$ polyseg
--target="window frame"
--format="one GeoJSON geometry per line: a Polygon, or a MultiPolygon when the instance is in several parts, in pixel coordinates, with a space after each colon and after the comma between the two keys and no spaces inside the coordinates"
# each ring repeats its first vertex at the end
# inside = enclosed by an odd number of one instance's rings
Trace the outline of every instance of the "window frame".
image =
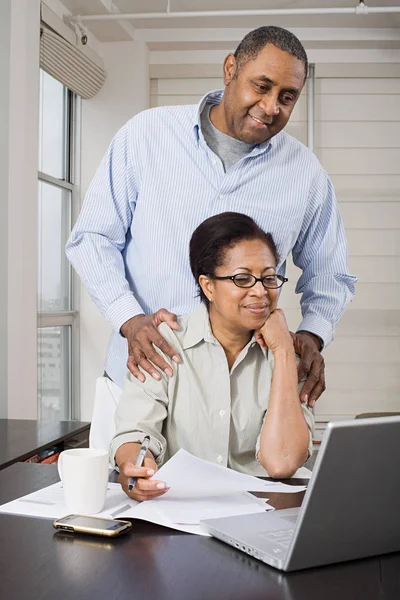
{"type": "MultiPolygon", "coordinates": [[[[80,324],[79,315],[80,295],[79,278],[71,267],[70,286],[71,310],[55,312],[42,312],[38,310],[37,317],[37,328],[70,326],[70,343],[68,361],[69,368],[68,405],[65,410],[69,420],[79,420],[81,411],[80,396],[80,324]]],[[[68,190],[71,194],[71,209],[68,217],[72,227],[79,213],[80,195],[81,128],[81,98],[69,89],[65,88],[66,98],[66,146],[65,179],[60,179],[38,170],[38,181],[53,185],[59,189],[68,190]]],[[[40,416],[39,391],[38,386],[38,412],[40,416]]]]}

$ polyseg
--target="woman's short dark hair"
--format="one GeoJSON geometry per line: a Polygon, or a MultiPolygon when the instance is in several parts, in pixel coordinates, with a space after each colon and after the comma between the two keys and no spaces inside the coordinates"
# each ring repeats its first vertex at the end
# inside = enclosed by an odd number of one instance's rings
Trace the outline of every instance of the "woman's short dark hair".
{"type": "MultiPolygon", "coordinates": [[[[200,275],[209,275],[215,273],[215,269],[223,264],[226,251],[242,241],[257,240],[263,241],[272,253],[277,265],[279,261],[279,255],[272,235],[263,231],[252,218],[244,214],[235,212],[224,212],[207,219],[200,224],[193,233],[190,242],[190,265],[194,278],[198,283],[200,275]]],[[[199,294],[202,301],[208,305],[208,301],[200,286],[199,294]]]]}

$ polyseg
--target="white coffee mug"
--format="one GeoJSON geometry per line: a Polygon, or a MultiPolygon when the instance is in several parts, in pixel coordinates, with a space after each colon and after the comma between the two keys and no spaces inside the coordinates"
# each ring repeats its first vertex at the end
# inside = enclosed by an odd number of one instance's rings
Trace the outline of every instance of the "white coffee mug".
{"type": "Polygon", "coordinates": [[[61,452],[58,462],[58,469],[63,488],[66,505],[69,512],[83,514],[95,514],[101,512],[104,506],[108,481],[108,452],[104,450],[85,449],[72,449],[61,452]]]}

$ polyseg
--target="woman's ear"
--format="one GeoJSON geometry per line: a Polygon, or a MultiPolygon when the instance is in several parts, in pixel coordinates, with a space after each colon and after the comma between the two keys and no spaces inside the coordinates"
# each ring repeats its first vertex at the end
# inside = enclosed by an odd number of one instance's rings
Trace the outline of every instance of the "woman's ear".
{"type": "Polygon", "coordinates": [[[209,302],[212,302],[213,290],[213,283],[211,279],[204,275],[200,275],[198,281],[199,285],[209,302]]]}

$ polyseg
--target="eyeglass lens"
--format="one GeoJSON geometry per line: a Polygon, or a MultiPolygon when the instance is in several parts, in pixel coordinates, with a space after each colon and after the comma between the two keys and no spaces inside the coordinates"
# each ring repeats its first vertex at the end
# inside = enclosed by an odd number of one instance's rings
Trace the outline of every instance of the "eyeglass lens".
{"type": "MultiPolygon", "coordinates": [[[[239,274],[234,276],[233,280],[235,284],[239,287],[250,287],[254,286],[258,279],[254,275],[248,274],[239,274]]],[[[265,288],[275,289],[281,287],[283,283],[275,274],[265,276],[262,280],[262,283],[265,288]]]]}

